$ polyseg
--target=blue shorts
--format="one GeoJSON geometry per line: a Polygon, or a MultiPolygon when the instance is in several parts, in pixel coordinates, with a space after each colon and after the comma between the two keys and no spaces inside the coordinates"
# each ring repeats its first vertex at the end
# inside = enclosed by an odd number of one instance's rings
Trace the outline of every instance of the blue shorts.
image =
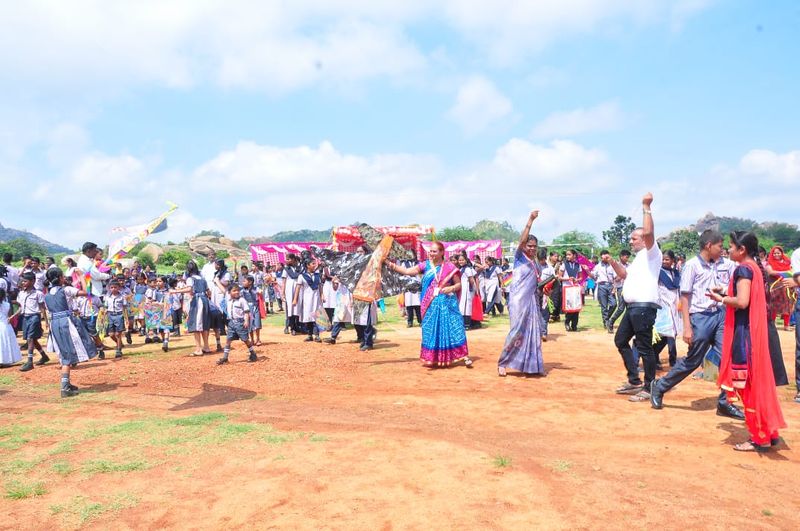
{"type": "Polygon", "coordinates": [[[40,314],[33,314],[29,315],[23,315],[22,318],[20,328],[22,332],[22,336],[24,340],[28,340],[32,339],[35,340],[41,338],[43,334],[43,331],[41,323],[41,318],[40,314]]]}
{"type": "Polygon", "coordinates": [[[98,336],[96,325],[96,316],[89,317],[83,316],[79,318],[88,332],[91,337],[98,336]]]}
{"type": "Polygon", "coordinates": [[[249,341],[249,331],[245,328],[243,319],[231,319],[228,323],[227,338],[230,342],[238,339],[244,341],[249,341]]]}
{"type": "Polygon", "coordinates": [[[106,331],[107,334],[125,332],[126,330],[124,322],[124,316],[121,314],[116,315],[108,314],[108,323],[106,331]]]}

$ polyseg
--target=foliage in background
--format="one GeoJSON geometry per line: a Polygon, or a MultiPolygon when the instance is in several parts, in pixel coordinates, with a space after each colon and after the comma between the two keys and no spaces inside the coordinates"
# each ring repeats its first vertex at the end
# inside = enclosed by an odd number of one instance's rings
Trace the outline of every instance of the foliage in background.
{"type": "Polygon", "coordinates": [[[608,250],[616,257],[622,249],[629,249],[629,242],[630,234],[635,230],[636,225],[629,216],[617,215],[613,222],[612,226],[607,230],[602,232],[603,238],[608,245],[608,250]]]}
{"type": "Polygon", "coordinates": [[[6,242],[0,243],[0,255],[8,252],[12,254],[15,261],[19,261],[24,255],[36,256],[42,259],[51,254],[41,245],[35,243],[23,238],[16,238],[6,242]]]}
{"type": "Polygon", "coordinates": [[[543,245],[549,249],[547,250],[559,252],[562,256],[568,249],[575,249],[580,253],[590,258],[594,255],[598,255],[602,246],[595,236],[591,233],[574,230],[557,236],[549,245],[543,245]]]}
{"type": "Polygon", "coordinates": [[[158,262],[159,265],[164,265],[171,266],[177,262],[181,262],[184,264],[193,257],[190,252],[182,249],[174,248],[166,251],[159,257],[158,262]]]}
{"type": "Polygon", "coordinates": [[[671,250],[677,255],[683,255],[688,258],[690,258],[699,252],[699,235],[693,230],[684,229],[672,232],[668,238],[661,241],[661,246],[662,250],[671,250]]]}
{"type": "Polygon", "coordinates": [[[225,236],[219,231],[215,230],[204,229],[194,236],[194,238],[206,236],[210,236],[218,238],[225,236]]]}

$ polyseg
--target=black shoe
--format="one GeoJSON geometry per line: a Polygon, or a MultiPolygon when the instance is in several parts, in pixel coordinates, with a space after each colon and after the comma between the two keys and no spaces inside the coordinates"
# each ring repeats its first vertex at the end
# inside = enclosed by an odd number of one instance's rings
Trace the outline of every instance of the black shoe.
{"type": "Polygon", "coordinates": [[[658,379],[651,381],[650,388],[650,401],[652,409],[663,409],[663,394],[658,388],[657,383],[658,379]]]}
{"type": "Polygon", "coordinates": [[[407,323],[407,328],[411,328],[413,327],[413,323],[407,323]]]}
{"type": "Polygon", "coordinates": [[[336,339],[334,338],[326,338],[322,340],[324,343],[333,345],[336,344],[336,339]]]}
{"type": "Polygon", "coordinates": [[[224,357],[217,360],[216,364],[219,365],[227,364],[228,362],[228,358],[224,357]]]}
{"type": "Polygon", "coordinates": [[[722,416],[730,418],[737,420],[744,420],[745,418],[743,411],[734,405],[729,403],[719,404],[718,403],[716,413],[718,416],[722,416]]]}
{"type": "Polygon", "coordinates": [[[319,343],[320,341],[321,343],[321,340],[319,336],[315,336],[314,339],[314,341],[319,343]]]}
{"type": "Polygon", "coordinates": [[[79,391],[76,389],[67,388],[67,389],[62,388],[61,391],[61,398],[65,398],[75,396],[79,394],[79,391]]]}
{"type": "Polygon", "coordinates": [[[99,350],[101,351],[98,351],[98,359],[102,360],[105,359],[105,354],[103,350],[99,350]]]}
{"type": "Polygon", "coordinates": [[[362,345],[359,350],[361,351],[365,351],[372,350],[373,347],[368,345],[362,345]]]}
{"type": "Polygon", "coordinates": [[[304,339],[304,342],[312,342],[313,340],[312,336],[309,336],[304,339]]]}
{"type": "Polygon", "coordinates": [[[613,334],[614,332],[614,326],[612,323],[609,323],[608,327],[607,325],[607,331],[609,334],[613,334]]]}
{"type": "Polygon", "coordinates": [[[36,365],[40,366],[44,365],[50,361],[50,358],[43,352],[40,353],[40,358],[36,363],[36,365]]]}
{"type": "Polygon", "coordinates": [[[223,352],[224,349],[223,348],[221,344],[217,344],[216,348],[216,352],[223,352]]]}
{"type": "Polygon", "coordinates": [[[130,330],[125,333],[125,338],[128,345],[131,345],[132,343],[132,339],[130,330]]]}
{"type": "Polygon", "coordinates": [[[123,355],[121,350],[117,350],[115,354],[115,359],[120,359],[124,356],[123,355]]]}
{"type": "Polygon", "coordinates": [[[29,359],[18,369],[22,372],[31,371],[34,367],[33,362],[29,359]]]}
{"type": "Polygon", "coordinates": [[[291,332],[289,331],[288,327],[286,327],[285,329],[284,327],[284,331],[283,333],[287,335],[291,332]]]}
{"type": "Polygon", "coordinates": [[[169,343],[164,342],[162,346],[162,351],[164,352],[168,352],[169,349],[168,344],[169,343]]]}
{"type": "Polygon", "coordinates": [[[146,344],[150,344],[152,342],[150,337],[145,337],[144,343],[146,344]]]}
{"type": "Polygon", "coordinates": [[[78,387],[74,385],[70,384],[68,384],[68,388],[71,390],[76,392],[79,391],[78,387]]]}
{"type": "Polygon", "coordinates": [[[258,360],[258,358],[256,354],[255,353],[251,353],[249,356],[247,361],[250,362],[257,362],[258,360]]]}

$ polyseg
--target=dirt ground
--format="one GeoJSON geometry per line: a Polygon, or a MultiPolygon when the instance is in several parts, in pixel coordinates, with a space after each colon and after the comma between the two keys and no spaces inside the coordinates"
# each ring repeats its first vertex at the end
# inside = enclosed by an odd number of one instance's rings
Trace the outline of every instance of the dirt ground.
{"type": "MultiPolygon", "coordinates": [[[[57,370],[53,363],[24,374],[10,368],[0,372],[0,453],[5,495],[0,501],[0,529],[158,529],[162,528],[355,529],[797,529],[800,509],[797,479],[800,474],[800,404],[793,403],[794,387],[778,389],[788,426],[779,447],[765,455],[733,452],[730,445],[748,438],[743,423],[716,416],[713,384],[689,379],[665,397],[665,408],[658,412],[612,393],[626,375],[609,335],[600,331],[557,332],[545,346],[546,378],[496,377],[496,360],[508,327],[498,326],[468,333],[475,369],[426,370],[418,364],[419,328],[381,330],[374,352],[359,352],[351,329],[336,346],[304,342],[273,327],[266,328],[258,364],[246,363],[243,346],[236,346],[228,366],[216,367],[216,355],[190,359],[191,340],[182,336],[167,355],[149,345],[126,350],[125,359],[88,362],[73,373],[73,382],[85,391],[73,400],[57,399],[57,370]]],[[[780,331],[786,363],[793,379],[793,334],[780,331]]]]}

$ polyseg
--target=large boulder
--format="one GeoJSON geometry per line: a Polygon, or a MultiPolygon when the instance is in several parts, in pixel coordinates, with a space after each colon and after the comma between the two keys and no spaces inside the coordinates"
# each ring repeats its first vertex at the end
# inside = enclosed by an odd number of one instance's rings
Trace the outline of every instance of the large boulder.
{"type": "Polygon", "coordinates": [[[218,239],[218,243],[225,246],[235,248],[237,247],[236,242],[226,237],[221,237],[218,239]]]}
{"type": "Polygon", "coordinates": [[[148,255],[157,263],[164,251],[159,245],[152,243],[147,243],[144,247],[139,253],[140,254],[148,255]]]}

